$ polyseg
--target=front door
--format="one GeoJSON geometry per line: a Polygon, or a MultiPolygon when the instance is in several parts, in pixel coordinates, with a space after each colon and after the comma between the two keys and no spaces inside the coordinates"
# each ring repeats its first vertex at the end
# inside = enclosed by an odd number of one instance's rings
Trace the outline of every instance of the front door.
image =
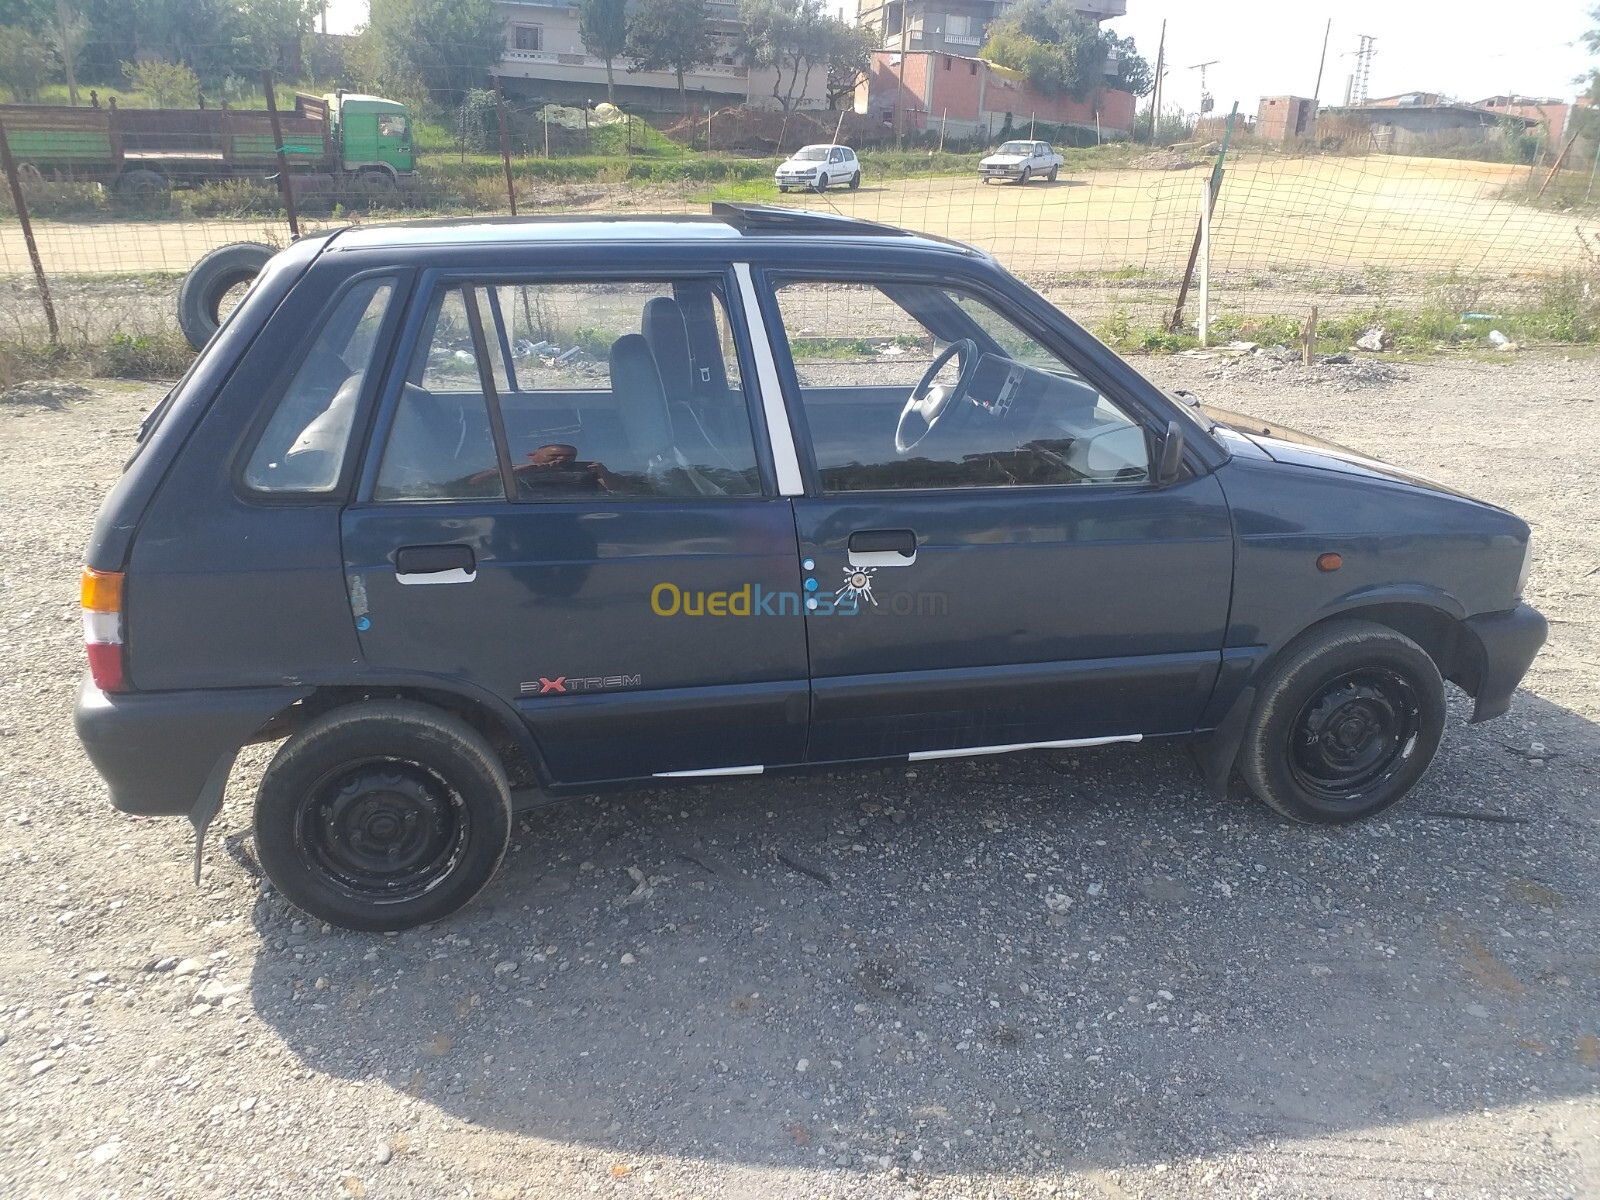
{"type": "Polygon", "coordinates": [[[1217,676],[1231,584],[1232,544],[1228,512],[1218,483],[1205,473],[1159,488],[1152,479],[1153,434],[986,299],[932,279],[882,284],[789,276],[774,279],[812,462],[807,494],[795,501],[813,690],[811,760],[824,761],[905,754],[920,757],[1066,740],[1127,740],[1194,729],[1217,676]]]}
{"type": "Polygon", "coordinates": [[[534,733],[555,783],[578,783],[661,773],[734,773],[802,759],[808,713],[803,622],[756,619],[749,597],[799,589],[791,506],[763,479],[742,380],[751,378],[744,338],[729,328],[722,273],[650,278],[439,280],[410,324],[361,486],[362,500],[344,513],[343,539],[352,604],[367,661],[418,687],[429,680],[489,693],[517,709],[534,733]]]}

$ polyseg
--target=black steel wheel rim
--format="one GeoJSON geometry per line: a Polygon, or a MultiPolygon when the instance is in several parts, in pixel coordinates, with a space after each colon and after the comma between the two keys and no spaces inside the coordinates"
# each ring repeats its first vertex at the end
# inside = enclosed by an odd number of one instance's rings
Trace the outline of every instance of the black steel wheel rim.
{"type": "Polygon", "coordinates": [[[470,827],[468,811],[459,794],[436,771],[415,762],[385,758],[344,765],[324,775],[305,795],[297,812],[296,835],[304,862],[327,882],[368,899],[388,903],[414,899],[433,889],[451,873],[463,853],[470,827]]]}
{"type": "Polygon", "coordinates": [[[1421,705],[1414,687],[1401,673],[1387,668],[1365,668],[1340,674],[1320,685],[1298,713],[1292,731],[1288,766],[1298,785],[1325,801],[1360,802],[1397,775],[1408,763],[1421,727],[1421,705]]]}

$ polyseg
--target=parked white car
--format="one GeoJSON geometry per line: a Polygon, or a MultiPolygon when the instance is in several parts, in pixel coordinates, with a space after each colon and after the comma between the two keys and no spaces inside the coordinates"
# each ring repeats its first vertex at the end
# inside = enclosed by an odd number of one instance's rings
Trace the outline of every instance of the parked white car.
{"type": "Polygon", "coordinates": [[[860,187],[862,176],[861,166],[854,151],[850,147],[833,144],[817,144],[803,147],[782,163],[775,172],[774,178],[780,193],[800,189],[822,191],[833,185],[843,183],[853,189],[860,187]]]}
{"type": "Polygon", "coordinates": [[[994,179],[1010,180],[1025,184],[1035,177],[1042,176],[1054,182],[1065,159],[1046,142],[1025,140],[1013,140],[1004,143],[993,153],[981,160],[979,165],[980,181],[986,183],[994,179]]]}

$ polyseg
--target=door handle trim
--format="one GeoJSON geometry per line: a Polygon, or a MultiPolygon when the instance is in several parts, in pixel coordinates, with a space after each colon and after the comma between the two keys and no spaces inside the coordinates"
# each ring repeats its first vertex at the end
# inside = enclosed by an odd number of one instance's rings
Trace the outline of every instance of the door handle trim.
{"type": "Polygon", "coordinates": [[[850,534],[847,543],[848,561],[852,567],[901,567],[915,564],[918,540],[914,531],[909,529],[887,529],[883,530],[859,530],[850,534]]]}
{"type": "Polygon", "coordinates": [[[410,586],[419,585],[453,584],[474,582],[476,576],[476,569],[469,571],[463,568],[454,568],[448,570],[419,573],[396,573],[397,583],[410,586]]]}

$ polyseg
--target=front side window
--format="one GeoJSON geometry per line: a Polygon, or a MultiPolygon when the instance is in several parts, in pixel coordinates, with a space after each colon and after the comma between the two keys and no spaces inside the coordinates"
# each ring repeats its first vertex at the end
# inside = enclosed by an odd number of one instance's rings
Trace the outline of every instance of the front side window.
{"type": "Polygon", "coordinates": [[[828,493],[905,489],[1147,483],[1152,476],[1145,429],[1012,320],[982,298],[932,282],[879,284],[792,280],[780,284],[777,292],[822,489],[828,493]]]}
{"type": "Polygon", "coordinates": [[[686,279],[645,282],[543,282],[447,287],[435,297],[405,381],[378,471],[373,497],[379,501],[505,498],[536,500],[746,496],[760,493],[760,478],[737,349],[731,336],[720,279],[686,279]]]}
{"type": "Polygon", "coordinates": [[[408,125],[407,118],[400,114],[380,114],[378,121],[379,137],[405,140],[408,134],[408,125]]]}
{"type": "Polygon", "coordinates": [[[243,480],[250,489],[270,493],[327,492],[337,486],[355,415],[394,282],[385,278],[362,281],[348,290],[309,346],[300,352],[300,365],[283,393],[246,466],[243,480]]]}

